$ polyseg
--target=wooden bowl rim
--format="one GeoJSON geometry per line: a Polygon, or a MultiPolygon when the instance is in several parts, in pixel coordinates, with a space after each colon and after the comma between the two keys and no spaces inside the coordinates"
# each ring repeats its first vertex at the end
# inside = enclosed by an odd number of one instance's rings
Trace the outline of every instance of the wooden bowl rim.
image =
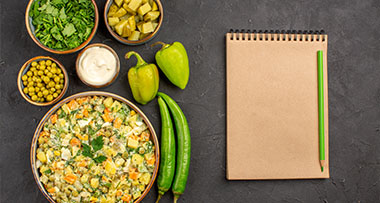
{"type": "Polygon", "coordinates": [[[20,70],[18,74],[17,81],[18,88],[20,93],[25,100],[34,105],[39,106],[48,106],[53,104],[60,100],[65,94],[67,91],[69,83],[69,79],[68,74],[65,67],[56,59],[52,57],[48,56],[37,56],[30,59],[26,62],[23,65],[20,70]],[[24,93],[23,90],[24,85],[22,83],[22,79],[21,79],[25,72],[25,69],[29,69],[31,65],[32,62],[37,61],[44,60],[48,60],[48,59],[56,63],[57,65],[62,71],[64,75],[64,86],[60,94],[56,98],[49,102],[36,102],[31,100],[31,98],[24,93]]]}
{"type": "Polygon", "coordinates": [[[95,22],[94,27],[91,33],[87,39],[81,44],[78,47],[68,50],[61,51],[50,48],[44,45],[38,40],[34,34],[34,33],[31,28],[29,14],[32,3],[37,0],[30,0],[27,6],[25,14],[25,24],[29,35],[36,44],[40,47],[46,51],[57,54],[69,54],[74,53],[80,50],[86,46],[93,38],[94,37],[98,27],[99,21],[99,12],[95,0],[91,0],[92,4],[94,5],[95,17],[95,22]]]}
{"type": "Polygon", "coordinates": [[[151,137],[155,147],[155,159],[156,157],[155,167],[151,179],[149,183],[142,194],[134,203],[138,203],[142,201],[149,192],[153,185],[157,176],[158,170],[159,169],[160,155],[159,145],[157,136],[153,126],[150,122],[147,116],[134,104],[130,101],[116,94],[108,92],[100,91],[89,91],[77,93],[66,98],[62,100],[51,108],[43,117],[40,121],[34,133],[31,145],[30,154],[31,167],[34,178],[40,190],[50,203],[56,203],[52,198],[47,192],[42,184],[39,179],[39,173],[35,165],[36,161],[36,157],[37,143],[40,133],[43,128],[44,123],[49,119],[51,115],[57,111],[62,105],[74,99],[82,97],[91,96],[98,96],[111,97],[120,101],[126,104],[131,108],[137,112],[143,119],[150,131],[151,137]]]}
{"type": "Polygon", "coordinates": [[[76,59],[75,68],[76,66],[76,71],[77,75],[82,82],[88,86],[95,88],[100,88],[105,87],[111,84],[115,81],[119,74],[120,70],[120,60],[116,51],[109,46],[105,44],[101,43],[94,43],[85,47],[78,55],[76,59]],[[78,72],[79,66],[79,62],[81,57],[85,51],[92,47],[102,47],[107,49],[115,56],[116,60],[116,72],[113,78],[108,82],[102,85],[93,85],[88,83],[78,72]]]}
{"type": "Polygon", "coordinates": [[[110,7],[110,4],[112,4],[113,0],[107,0],[107,1],[104,8],[104,19],[107,29],[112,36],[118,41],[124,44],[129,45],[138,45],[143,44],[149,41],[155,37],[161,28],[163,21],[164,14],[164,10],[162,4],[160,0],[154,0],[157,4],[158,8],[160,12],[160,15],[157,28],[145,38],[140,40],[134,41],[129,40],[120,36],[115,32],[113,31],[111,27],[108,23],[107,16],[108,11],[110,7]]]}

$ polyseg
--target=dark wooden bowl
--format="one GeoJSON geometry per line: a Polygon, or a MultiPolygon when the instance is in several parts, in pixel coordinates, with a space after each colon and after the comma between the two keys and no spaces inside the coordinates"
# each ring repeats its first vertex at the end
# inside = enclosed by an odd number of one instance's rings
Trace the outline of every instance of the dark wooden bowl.
{"type": "Polygon", "coordinates": [[[84,48],[78,55],[75,63],[77,75],[82,82],[88,86],[95,88],[100,88],[105,87],[111,84],[115,81],[119,74],[120,70],[120,60],[117,54],[112,48],[107,45],[100,43],[93,43],[95,44],[91,44],[84,48]],[[107,49],[115,56],[116,60],[116,73],[114,77],[108,82],[102,85],[94,85],[87,83],[85,79],[79,74],[78,75],[79,63],[80,59],[84,52],[91,47],[102,47],[107,49]]]}
{"type": "Polygon", "coordinates": [[[57,60],[51,57],[47,56],[37,56],[33,58],[24,63],[19,72],[17,80],[17,83],[19,91],[23,98],[30,103],[35,105],[38,106],[48,106],[53,104],[59,101],[65,94],[68,88],[69,83],[69,79],[68,74],[64,66],[57,60]],[[49,102],[38,102],[32,101],[30,97],[23,92],[24,87],[22,79],[21,79],[24,74],[28,71],[30,67],[32,62],[36,61],[37,62],[43,60],[48,60],[48,59],[56,63],[59,68],[61,69],[64,76],[64,86],[62,89],[61,93],[56,98],[49,102]]]}
{"type": "Polygon", "coordinates": [[[95,15],[95,22],[94,27],[92,31],[87,40],[77,47],[73,49],[61,51],[50,48],[41,43],[37,37],[35,35],[34,31],[34,27],[32,24],[32,20],[30,16],[29,17],[29,12],[31,8],[32,4],[35,0],[30,0],[27,6],[25,14],[25,22],[27,30],[29,34],[29,35],[36,44],[43,49],[49,52],[57,54],[70,54],[78,51],[85,47],[93,38],[94,37],[98,27],[99,21],[99,14],[97,6],[95,0],[91,0],[93,5],[94,5],[95,15]]]}
{"type": "Polygon", "coordinates": [[[112,29],[108,22],[107,14],[108,14],[109,9],[113,2],[113,0],[107,0],[104,10],[104,16],[105,24],[110,34],[118,41],[124,44],[129,45],[138,45],[143,44],[149,41],[155,37],[159,31],[162,25],[163,21],[164,12],[162,4],[160,0],[154,0],[157,4],[160,14],[157,28],[145,38],[140,40],[134,41],[129,40],[120,36],[114,31],[112,29]]]}
{"type": "Polygon", "coordinates": [[[112,93],[100,91],[89,91],[75,94],[64,99],[51,108],[44,116],[41,120],[35,131],[32,141],[30,154],[31,166],[34,178],[40,190],[50,203],[55,203],[55,202],[45,189],[40,180],[39,179],[39,172],[36,166],[36,152],[38,144],[38,140],[40,133],[43,129],[45,123],[50,117],[54,113],[64,104],[74,99],[82,97],[91,96],[99,96],[110,97],[126,104],[140,115],[146,124],[150,131],[151,139],[153,141],[155,148],[155,157],[156,161],[154,170],[150,181],[146,188],[142,194],[134,203],[140,203],[148,193],[153,185],[155,181],[158,172],[159,166],[160,155],[159,150],[159,145],[156,133],[152,125],[145,114],[135,105],[130,101],[122,97],[112,93]]]}

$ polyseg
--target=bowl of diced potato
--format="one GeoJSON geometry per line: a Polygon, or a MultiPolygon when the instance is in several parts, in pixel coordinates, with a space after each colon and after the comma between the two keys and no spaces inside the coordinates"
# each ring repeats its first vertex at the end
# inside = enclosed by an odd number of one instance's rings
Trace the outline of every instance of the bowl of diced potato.
{"type": "Polygon", "coordinates": [[[162,24],[163,20],[163,8],[160,0],[108,0],[105,5],[104,16],[106,26],[111,35],[117,40],[122,43],[128,45],[139,45],[147,42],[154,38],[157,34],[162,24]]]}

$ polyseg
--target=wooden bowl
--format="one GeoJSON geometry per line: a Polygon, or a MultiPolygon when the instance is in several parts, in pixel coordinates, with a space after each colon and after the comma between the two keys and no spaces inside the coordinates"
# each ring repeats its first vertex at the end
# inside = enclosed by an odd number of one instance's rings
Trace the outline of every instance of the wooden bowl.
{"type": "Polygon", "coordinates": [[[115,81],[119,74],[120,70],[120,60],[117,53],[110,47],[107,45],[100,43],[95,43],[89,45],[81,51],[78,55],[76,59],[76,65],[75,63],[77,75],[82,82],[88,86],[95,88],[100,88],[105,87],[111,84],[115,81]],[[102,85],[94,85],[87,83],[85,79],[79,74],[79,65],[80,59],[84,52],[91,47],[100,47],[108,49],[114,55],[116,59],[116,72],[113,78],[108,82],[102,85]]]}
{"type": "Polygon", "coordinates": [[[25,22],[27,30],[29,34],[29,35],[35,43],[43,49],[49,52],[57,54],[70,54],[78,51],[85,47],[93,38],[94,37],[98,27],[99,19],[99,14],[97,6],[95,0],[91,0],[92,4],[94,5],[95,17],[95,22],[94,27],[92,31],[87,40],[77,47],[73,49],[61,51],[62,50],[56,50],[48,47],[41,43],[37,37],[35,35],[34,31],[34,27],[32,23],[32,19],[29,15],[29,12],[31,8],[32,4],[35,0],[30,0],[27,6],[25,14],[25,22]]]}
{"type": "Polygon", "coordinates": [[[35,105],[38,106],[48,106],[53,104],[60,100],[65,94],[68,88],[69,83],[69,79],[68,74],[64,66],[57,60],[51,57],[47,56],[37,56],[33,58],[24,63],[19,72],[17,80],[17,83],[19,91],[23,98],[30,103],[35,105]],[[24,74],[28,71],[31,66],[31,63],[35,61],[37,62],[43,60],[48,60],[48,59],[56,63],[59,68],[61,69],[64,76],[64,86],[62,89],[61,93],[56,98],[49,102],[38,102],[32,101],[30,97],[23,92],[24,87],[22,79],[21,79],[24,74]]]}
{"type": "Polygon", "coordinates": [[[124,44],[129,45],[140,45],[145,43],[153,39],[157,34],[161,27],[162,26],[164,13],[162,4],[160,0],[154,0],[157,4],[160,14],[157,28],[145,38],[140,40],[134,41],[129,40],[120,36],[114,31],[112,29],[108,22],[107,17],[107,16],[109,9],[113,2],[113,0],[107,0],[104,10],[104,16],[105,24],[110,34],[118,41],[124,44]]]}
{"type": "Polygon", "coordinates": [[[54,113],[63,105],[74,99],[82,97],[91,96],[99,96],[110,97],[124,103],[129,107],[135,111],[141,116],[151,133],[151,137],[150,137],[154,144],[155,148],[155,157],[156,161],[154,170],[150,181],[146,188],[142,194],[134,203],[140,203],[148,193],[153,185],[155,181],[158,172],[159,166],[160,155],[159,150],[159,145],[156,133],[152,125],[145,114],[135,105],[130,101],[122,97],[112,93],[100,91],[91,91],[85,92],[75,94],[64,99],[51,108],[44,116],[41,120],[35,131],[32,141],[31,148],[30,158],[31,162],[31,166],[34,178],[40,190],[50,203],[55,203],[55,202],[45,189],[41,182],[39,178],[39,172],[36,166],[36,152],[38,144],[38,140],[40,133],[43,129],[45,123],[50,117],[54,113]]]}

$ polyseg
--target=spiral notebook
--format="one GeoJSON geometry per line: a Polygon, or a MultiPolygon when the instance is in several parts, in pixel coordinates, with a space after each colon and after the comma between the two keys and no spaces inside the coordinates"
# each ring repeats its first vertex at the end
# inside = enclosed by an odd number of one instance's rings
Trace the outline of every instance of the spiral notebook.
{"type": "Polygon", "coordinates": [[[302,179],[329,178],[328,121],[328,94],[327,71],[327,35],[319,32],[308,33],[300,32],[234,32],[226,33],[226,54],[227,128],[227,146],[226,175],[228,180],[265,179],[302,179]],[[317,50],[322,50],[324,54],[323,70],[324,78],[324,102],[325,148],[326,164],[325,169],[322,173],[319,161],[318,97],[317,50]]]}

